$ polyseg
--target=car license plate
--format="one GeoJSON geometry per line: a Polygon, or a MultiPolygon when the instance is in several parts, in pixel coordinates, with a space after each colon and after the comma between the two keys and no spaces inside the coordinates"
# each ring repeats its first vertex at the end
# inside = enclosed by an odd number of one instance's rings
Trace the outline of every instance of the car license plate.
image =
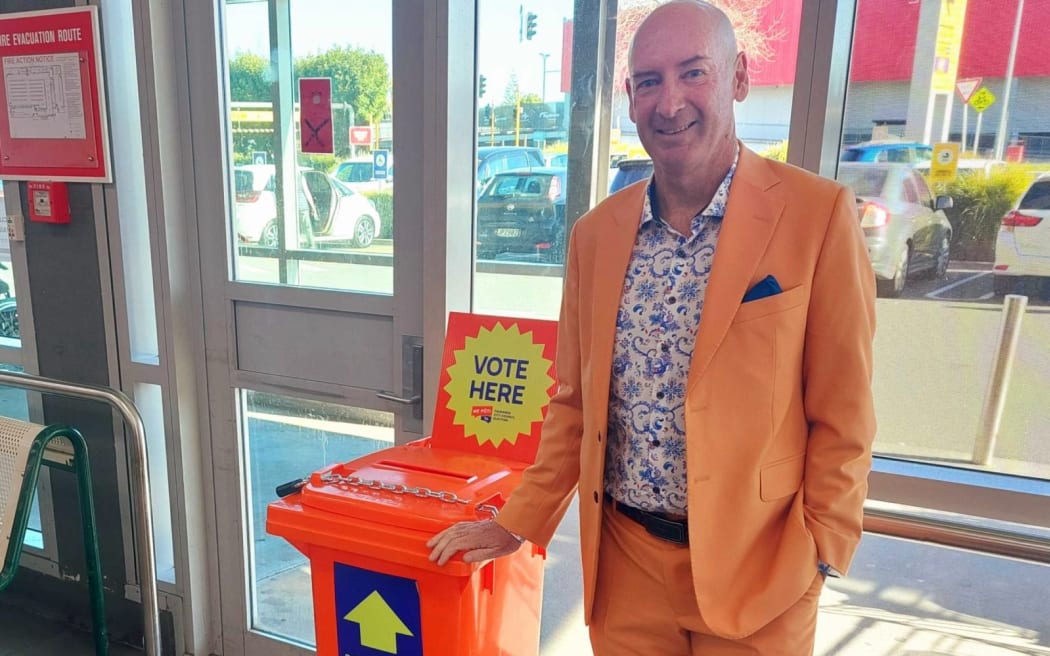
{"type": "Polygon", "coordinates": [[[518,237],[520,234],[520,229],[512,228],[498,228],[494,231],[497,237],[510,238],[518,237]]]}

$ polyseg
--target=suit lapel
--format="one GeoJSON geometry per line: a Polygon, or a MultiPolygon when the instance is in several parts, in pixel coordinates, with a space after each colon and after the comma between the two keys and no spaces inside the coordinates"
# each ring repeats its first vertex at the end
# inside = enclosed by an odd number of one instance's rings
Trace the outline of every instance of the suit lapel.
{"type": "Polygon", "coordinates": [[[640,222],[646,184],[639,183],[635,189],[621,191],[622,201],[613,208],[611,219],[614,224],[603,230],[596,242],[594,254],[592,307],[591,378],[594,395],[590,400],[594,407],[601,426],[605,426],[606,414],[611,374],[611,367],[618,312],[622,299],[624,279],[631,257],[640,222]]]}
{"type": "Polygon", "coordinates": [[[734,177],[705,295],[703,308],[690,368],[687,390],[691,391],[703,374],[722,341],[763,256],[774,231],[784,206],[783,200],[768,191],[780,181],[761,158],[742,146],[734,177]]]}

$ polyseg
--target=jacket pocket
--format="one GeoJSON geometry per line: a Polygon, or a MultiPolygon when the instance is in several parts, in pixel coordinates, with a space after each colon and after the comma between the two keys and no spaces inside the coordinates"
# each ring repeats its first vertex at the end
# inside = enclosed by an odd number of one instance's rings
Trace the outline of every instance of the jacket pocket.
{"type": "Polygon", "coordinates": [[[798,306],[804,302],[806,290],[805,285],[800,285],[779,293],[756,300],[740,304],[732,323],[738,323],[758,318],[783,311],[798,306]]]}
{"type": "Polygon", "coordinates": [[[797,492],[801,486],[803,478],[805,461],[805,452],[763,467],[760,472],[760,498],[764,501],[770,501],[784,497],[797,492]]]}

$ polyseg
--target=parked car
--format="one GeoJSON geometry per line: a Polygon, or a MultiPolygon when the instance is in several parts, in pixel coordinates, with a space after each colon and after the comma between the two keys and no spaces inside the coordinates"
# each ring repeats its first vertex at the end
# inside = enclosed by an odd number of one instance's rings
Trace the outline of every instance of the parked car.
{"type": "Polygon", "coordinates": [[[478,148],[477,185],[479,195],[491,178],[500,172],[516,170],[526,170],[544,166],[544,159],[541,149],[532,147],[506,146],[486,146],[478,148]]]}
{"type": "Polygon", "coordinates": [[[1017,284],[1027,277],[1039,279],[1045,287],[1050,287],[1050,175],[1044,175],[1034,180],[1012,210],[1003,217],[996,240],[994,271],[994,292],[999,295],[1014,291],[1017,284]]]}
{"type": "MultiPolygon", "coordinates": [[[[299,168],[297,173],[296,208],[300,246],[340,242],[360,249],[371,245],[381,229],[380,216],[370,201],[344,184],[320,171],[299,168]]],[[[253,243],[266,247],[277,247],[280,227],[277,211],[275,169],[274,165],[235,166],[235,226],[238,240],[243,243],[253,243]]]]}
{"type": "Polygon", "coordinates": [[[568,153],[556,153],[558,154],[547,155],[545,165],[551,167],[557,167],[568,168],[568,153]]]}
{"type": "Polygon", "coordinates": [[[910,276],[922,272],[937,279],[946,275],[949,260],[952,228],[943,210],[953,207],[951,196],[939,196],[934,199],[924,178],[907,164],[874,163],[840,163],[838,180],[852,188],[856,197],[858,215],[876,277],[879,296],[896,297],[901,294],[910,276]]]}
{"type": "Polygon", "coordinates": [[[479,259],[512,259],[562,264],[565,252],[565,209],[566,169],[558,167],[541,167],[530,170],[499,173],[492,178],[478,199],[477,222],[477,255],[479,259]]]}
{"type": "Polygon", "coordinates": [[[614,175],[611,176],[609,193],[612,194],[629,185],[640,180],[647,178],[653,173],[653,167],[652,160],[648,158],[638,158],[634,159],[623,159],[617,163],[614,175]]]}
{"type": "Polygon", "coordinates": [[[890,141],[871,141],[857,144],[847,148],[840,154],[840,162],[880,162],[914,164],[932,161],[933,150],[931,146],[916,142],[890,141]]]}
{"type": "Polygon", "coordinates": [[[392,184],[394,171],[392,159],[388,162],[387,177],[382,180],[376,179],[374,173],[374,164],[372,158],[360,158],[341,162],[333,173],[333,177],[353,190],[358,192],[375,191],[382,189],[386,185],[392,184]]]}

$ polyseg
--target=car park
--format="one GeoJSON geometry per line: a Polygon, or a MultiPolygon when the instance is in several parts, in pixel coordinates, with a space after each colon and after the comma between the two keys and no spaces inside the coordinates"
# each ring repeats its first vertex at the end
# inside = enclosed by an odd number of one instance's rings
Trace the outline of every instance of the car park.
{"type": "Polygon", "coordinates": [[[534,169],[499,173],[492,178],[478,199],[477,214],[477,259],[494,259],[557,263],[563,262],[565,250],[565,209],[566,169],[559,167],[540,167],[534,169]]]}
{"type": "Polygon", "coordinates": [[[933,197],[924,178],[906,163],[840,163],[837,179],[852,189],[856,197],[857,211],[876,278],[879,296],[899,297],[911,276],[922,272],[935,279],[946,276],[949,261],[952,229],[944,210],[952,208],[953,202],[950,196],[933,197]]]}
{"type": "Polygon", "coordinates": [[[1018,290],[1018,286],[1027,279],[1039,281],[1044,285],[1044,292],[1050,293],[1050,258],[1050,175],[1043,175],[1033,181],[1014,207],[1002,218],[995,246],[994,277],[994,292],[1000,295],[1018,290]]]}
{"type": "Polygon", "coordinates": [[[932,161],[933,148],[929,145],[916,142],[894,141],[870,141],[853,145],[843,150],[840,156],[840,162],[872,162],[915,164],[932,161]]]}
{"type": "MultiPolygon", "coordinates": [[[[298,168],[296,179],[296,213],[300,246],[323,244],[342,244],[362,249],[372,244],[382,227],[380,216],[370,201],[341,182],[320,171],[298,168]]],[[[274,165],[235,166],[235,222],[238,241],[270,248],[277,247],[280,228],[278,217],[276,193],[276,173],[274,165]]]]}

